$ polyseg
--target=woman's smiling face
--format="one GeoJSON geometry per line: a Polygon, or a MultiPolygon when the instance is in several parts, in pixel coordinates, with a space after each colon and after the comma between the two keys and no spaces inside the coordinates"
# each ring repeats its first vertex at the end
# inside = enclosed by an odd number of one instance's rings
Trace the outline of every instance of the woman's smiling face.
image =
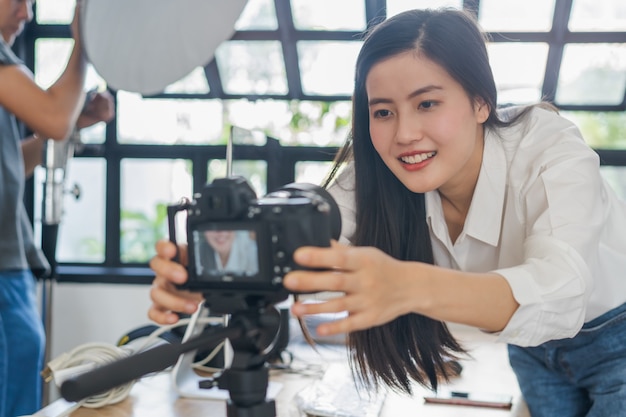
{"type": "Polygon", "coordinates": [[[374,147],[387,166],[410,191],[421,193],[438,189],[443,192],[446,188],[469,187],[473,190],[482,159],[483,130],[482,123],[489,117],[489,108],[481,102],[472,101],[459,83],[451,77],[444,68],[415,51],[408,51],[379,62],[373,66],[366,78],[366,86],[369,108],[370,135],[374,147]]]}
{"type": "Polygon", "coordinates": [[[222,256],[227,257],[230,253],[235,237],[234,231],[226,230],[208,230],[204,232],[207,241],[216,252],[222,256]]]}

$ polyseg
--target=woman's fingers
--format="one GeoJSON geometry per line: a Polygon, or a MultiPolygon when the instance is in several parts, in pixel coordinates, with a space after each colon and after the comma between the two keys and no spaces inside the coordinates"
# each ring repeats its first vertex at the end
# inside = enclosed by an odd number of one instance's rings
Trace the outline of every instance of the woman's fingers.
{"type": "Polygon", "coordinates": [[[290,273],[285,277],[283,284],[287,289],[296,292],[336,291],[347,292],[354,290],[356,285],[361,285],[363,281],[348,276],[348,274],[357,273],[362,270],[367,271],[374,263],[373,259],[380,256],[381,252],[371,248],[356,248],[334,243],[330,248],[310,247],[304,247],[297,250],[294,254],[294,260],[299,264],[305,267],[322,269],[324,271],[297,270],[290,273]]]}
{"type": "Polygon", "coordinates": [[[156,244],[155,249],[156,247],[157,256],[167,259],[174,259],[176,255],[180,258],[176,261],[186,266],[187,262],[187,246],[184,244],[179,245],[178,247],[168,240],[159,240],[156,244]]]}
{"type": "Polygon", "coordinates": [[[334,291],[345,292],[347,289],[346,278],[341,272],[333,271],[318,272],[306,271],[295,271],[286,275],[283,281],[283,285],[290,291],[298,293],[310,293],[324,291],[334,291]]]}
{"type": "Polygon", "coordinates": [[[153,282],[153,284],[150,290],[150,297],[154,303],[167,309],[179,312],[192,313],[196,310],[197,304],[202,298],[200,293],[194,293],[189,291],[181,290],[177,288],[163,277],[157,276],[153,282]]]}
{"type": "Polygon", "coordinates": [[[148,316],[155,321],[163,324],[176,322],[179,319],[177,313],[193,314],[196,310],[202,298],[200,294],[179,290],[165,278],[157,276],[153,282],[150,292],[150,297],[153,303],[149,310],[148,316]]]}
{"type": "Polygon", "coordinates": [[[186,268],[181,264],[172,260],[177,254],[186,262],[186,246],[177,248],[174,244],[168,241],[163,240],[156,243],[157,255],[150,260],[150,267],[156,274],[150,292],[150,297],[153,303],[148,312],[148,317],[159,324],[172,324],[178,320],[178,313],[192,314],[197,310],[198,304],[202,299],[202,294],[181,290],[176,286],[186,282],[188,276],[186,268]]]}
{"type": "Polygon", "coordinates": [[[184,266],[176,262],[156,256],[151,259],[149,263],[150,267],[158,276],[166,278],[169,281],[176,284],[184,284],[187,280],[187,271],[184,266]]]}
{"type": "Polygon", "coordinates": [[[292,313],[297,316],[316,314],[346,312],[348,317],[323,324],[318,330],[321,334],[329,335],[360,330],[384,324],[412,310],[406,296],[406,283],[398,277],[403,275],[397,271],[399,263],[378,249],[365,247],[350,247],[334,243],[330,248],[322,248],[308,247],[299,249],[294,256],[297,262],[304,266],[323,269],[322,271],[298,270],[290,272],[285,278],[283,284],[289,291],[307,293],[326,291],[344,293],[334,298],[321,303],[293,303],[292,313]]]}
{"type": "Polygon", "coordinates": [[[178,314],[152,304],[148,311],[148,318],[156,323],[163,325],[168,325],[176,323],[179,319],[178,314]]]}
{"type": "Polygon", "coordinates": [[[292,306],[292,312],[297,316],[314,314],[333,313],[348,311],[347,317],[327,322],[318,326],[316,332],[321,335],[328,336],[337,334],[346,333],[369,328],[375,325],[383,324],[383,322],[379,323],[374,312],[366,308],[361,308],[356,306],[362,305],[357,297],[349,296],[342,296],[331,300],[320,303],[294,303],[292,306]]]}
{"type": "Polygon", "coordinates": [[[341,296],[322,302],[295,302],[292,306],[292,311],[296,316],[309,315],[328,313],[336,313],[349,310],[347,303],[347,296],[341,296]]]}
{"type": "Polygon", "coordinates": [[[316,329],[317,333],[322,336],[329,336],[348,333],[359,330],[363,330],[369,326],[360,327],[356,326],[356,323],[354,323],[354,316],[350,315],[347,318],[341,319],[324,323],[319,325],[316,329]]]}
{"type": "Polygon", "coordinates": [[[357,259],[359,251],[355,251],[353,247],[346,246],[333,241],[330,247],[326,248],[318,247],[302,247],[295,251],[294,256],[295,262],[303,266],[314,268],[320,268],[346,270],[352,270],[358,267],[357,259]]]}

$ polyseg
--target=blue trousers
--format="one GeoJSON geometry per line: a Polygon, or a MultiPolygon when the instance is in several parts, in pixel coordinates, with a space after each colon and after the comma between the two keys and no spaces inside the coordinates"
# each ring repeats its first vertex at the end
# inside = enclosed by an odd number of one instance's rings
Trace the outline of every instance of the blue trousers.
{"type": "Polygon", "coordinates": [[[585,324],[580,332],[574,338],[550,341],[536,347],[525,348],[517,346],[509,345],[509,359],[532,417],[613,417],[626,415],[626,303],[585,324]]]}
{"type": "Polygon", "coordinates": [[[37,308],[35,280],[30,271],[1,271],[0,276],[0,417],[12,417],[32,414],[41,408],[42,384],[41,372],[43,363],[45,337],[42,321],[37,308]]]}

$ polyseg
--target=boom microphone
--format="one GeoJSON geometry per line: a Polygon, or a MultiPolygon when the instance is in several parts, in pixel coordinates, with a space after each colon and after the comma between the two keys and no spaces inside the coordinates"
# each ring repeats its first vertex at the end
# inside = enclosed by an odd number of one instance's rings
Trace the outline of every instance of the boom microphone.
{"type": "Polygon", "coordinates": [[[66,401],[77,402],[89,397],[105,392],[111,389],[139,378],[149,373],[160,371],[174,364],[182,353],[198,349],[216,341],[228,338],[239,338],[244,330],[236,326],[217,329],[211,328],[195,338],[184,343],[164,344],[144,351],[111,363],[106,364],[95,369],[64,381],[61,386],[60,393],[66,401]]]}

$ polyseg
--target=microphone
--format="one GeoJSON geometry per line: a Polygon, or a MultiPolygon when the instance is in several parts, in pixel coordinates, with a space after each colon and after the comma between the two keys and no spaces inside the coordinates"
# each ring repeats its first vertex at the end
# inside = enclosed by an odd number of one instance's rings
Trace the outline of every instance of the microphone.
{"type": "Polygon", "coordinates": [[[61,384],[61,395],[68,401],[77,402],[94,395],[100,394],[118,386],[137,379],[145,374],[163,370],[176,361],[179,355],[179,350],[176,345],[165,344],[105,365],[65,381],[61,384]]]}
{"type": "Polygon", "coordinates": [[[218,340],[237,338],[242,335],[243,330],[237,326],[217,329],[211,328],[198,336],[184,343],[166,344],[160,345],[114,362],[109,363],[64,381],[61,386],[60,393],[66,401],[77,402],[94,395],[103,393],[118,386],[137,379],[149,373],[160,371],[174,364],[182,353],[200,348],[211,344],[218,340]]]}

